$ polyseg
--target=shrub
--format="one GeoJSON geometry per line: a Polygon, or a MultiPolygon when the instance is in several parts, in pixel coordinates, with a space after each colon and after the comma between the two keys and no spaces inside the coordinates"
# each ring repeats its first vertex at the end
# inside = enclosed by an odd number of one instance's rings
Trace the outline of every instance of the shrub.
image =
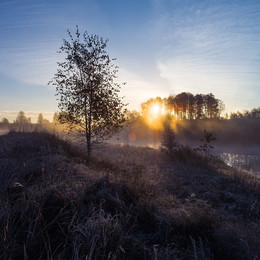
{"type": "Polygon", "coordinates": [[[163,134],[162,135],[161,148],[164,152],[168,153],[166,154],[172,158],[173,158],[174,154],[174,152],[178,149],[179,145],[176,141],[176,137],[174,132],[169,123],[166,123],[164,126],[163,134]]]}
{"type": "Polygon", "coordinates": [[[201,140],[202,144],[197,148],[195,150],[203,152],[205,157],[208,159],[212,158],[212,152],[211,152],[214,147],[210,144],[211,142],[216,140],[216,138],[212,135],[214,134],[209,132],[205,129],[204,128],[203,137],[201,140]]]}

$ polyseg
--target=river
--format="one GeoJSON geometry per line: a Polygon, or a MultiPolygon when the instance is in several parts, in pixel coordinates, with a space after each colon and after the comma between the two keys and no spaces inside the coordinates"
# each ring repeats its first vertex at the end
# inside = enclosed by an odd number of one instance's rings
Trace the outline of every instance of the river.
{"type": "Polygon", "coordinates": [[[222,159],[226,164],[233,167],[237,169],[248,173],[258,177],[259,179],[260,177],[260,147],[258,146],[249,146],[243,145],[245,146],[216,146],[214,150],[215,150],[215,155],[216,155],[222,159]]]}

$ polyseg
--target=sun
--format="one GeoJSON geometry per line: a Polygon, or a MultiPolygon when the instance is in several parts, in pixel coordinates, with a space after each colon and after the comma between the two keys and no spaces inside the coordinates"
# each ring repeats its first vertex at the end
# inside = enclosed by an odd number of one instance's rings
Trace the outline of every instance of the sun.
{"type": "Polygon", "coordinates": [[[157,117],[159,115],[160,111],[160,106],[157,104],[153,104],[151,108],[151,111],[154,117],[155,115],[157,117]]]}
{"type": "Polygon", "coordinates": [[[153,102],[155,103],[150,104],[148,108],[148,112],[145,117],[145,119],[147,123],[152,129],[156,129],[157,130],[162,129],[162,120],[165,113],[164,106],[164,105],[159,103],[153,102]]]}

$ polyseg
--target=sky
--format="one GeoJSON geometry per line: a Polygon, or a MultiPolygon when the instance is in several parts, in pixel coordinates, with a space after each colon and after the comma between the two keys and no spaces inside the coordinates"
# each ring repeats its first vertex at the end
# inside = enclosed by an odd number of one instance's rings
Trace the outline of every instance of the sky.
{"type": "Polygon", "coordinates": [[[0,119],[6,117],[11,120],[15,119],[18,112],[22,110],[35,121],[40,112],[48,119],[52,120],[53,113],[58,110],[58,103],[55,88],[47,84],[53,77],[58,67],[56,63],[64,58],[57,52],[62,44],[64,39],[68,39],[67,29],[74,33],[77,24],[81,32],[88,31],[89,34],[96,34],[109,40],[107,50],[110,57],[118,59],[114,62],[119,66],[118,81],[127,83],[121,90],[121,95],[125,97],[129,109],[139,109],[141,103],[152,97],[160,96],[165,97],[183,92],[200,93],[204,94],[213,93],[215,97],[223,101],[226,107],[226,112],[248,110],[260,106],[260,0],[255,0],[118,0],[0,0],[0,119]]]}

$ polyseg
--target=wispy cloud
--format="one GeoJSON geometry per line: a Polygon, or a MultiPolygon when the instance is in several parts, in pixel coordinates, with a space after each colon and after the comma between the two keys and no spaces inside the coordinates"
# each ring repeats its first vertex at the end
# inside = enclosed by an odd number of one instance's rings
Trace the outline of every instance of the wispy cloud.
{"type": "Polygon", "coordinates": [[[243,82],[243,76],[234,75],[218,71],[215,67],[211,68],[206,65],[200,64],[199,68],[197,65],[181,62],[175,60],[170,62],[164,63],[158,62],[158,69],[162,78],[168,81],[168,82],[171,87],[171,93],[176,94],[185,91],[196,94],[197,93],[213,93],[218,98],[224,101],[226,105],[226,110],[229,112],[233,110],[239,110],[253,106],[254,107],[258,106],[259,95],[259,91],[253,90],[249,88],[245,89],[245,85],[249,85],[256,84],[252,81],[243,82]]]}
{"type": "Polygon", "coordinates": [[[121,95],[125,96],[125,101],[129,103],[129,109],[136,109],[136,108],[140,109],[140,104],[145,101],[149,98],[153,98],[159,96],[163,97],[167,97],[169,94],[167,87],[163,87],[159,84],[153,82],[146,78],[142,76],[137,74],[136,72],[132,72],[126,69],[122,68],[121,68],[118,76],[121,82],[125,82],[128,83],[124,86],[122,86],[121,93],[121,95]]]}
{"type": "Polygon", "coordinates": [[[0,71],[4,74],[14,78],[18,79],[23,82],[32,84],[36,85],[40,85],[47,86],[47,84],[51,79],[56,71],[57,67],[57,62],[60,58],[56,55],[55,51],[51,51],[52,48],[44,47],[39,49],[40,51],[34,48],[23,50],[16,50],[12,53],[2,53],[1,58],[2,62],[0,64],[0,71]]]}
{"type": "Polygon", "coordinates": [[[186,1],[181,4],[177,1],[170,1],[156,1],[157,6],[160,5],[161,15],[157,13],[153,28],[156,33],[155,37],[161,40],[157,43],[162,45],[156,53],[158,70],[161,77],[167,80],[172,90],[176,93],[181,91],[202,92],[212,92],[225,101],[229,109],[240,107],[249,107],[258,105],[260,83],[260,49],[259,45],[260,39],[260,3],[257,1],[248,1],[246,4],[241,1],[218,2],[213,5],[209,2],[203,1],[199,1],[195,4],[190,1],[186,1]]]}
{"type": "Polygon", "coordinates": [[[56,72],[56,63],[58,59],[57,51],[62,42],[61,32],[65,32],[66,28],[64,30],[57,34],[57,28],[59,28],[63,19],[59,20],[56,18],[55,9],[59,10],[64,4],[57,5],[57,3],[50,6],[47,2],[30,0],[20,1],[10,1],[4,0],[0,2],[0,32],[2,36],[0,44],[0,73],[10,76],[24,82],[33,84],[46,86],[51,77],[56,72]]]}

